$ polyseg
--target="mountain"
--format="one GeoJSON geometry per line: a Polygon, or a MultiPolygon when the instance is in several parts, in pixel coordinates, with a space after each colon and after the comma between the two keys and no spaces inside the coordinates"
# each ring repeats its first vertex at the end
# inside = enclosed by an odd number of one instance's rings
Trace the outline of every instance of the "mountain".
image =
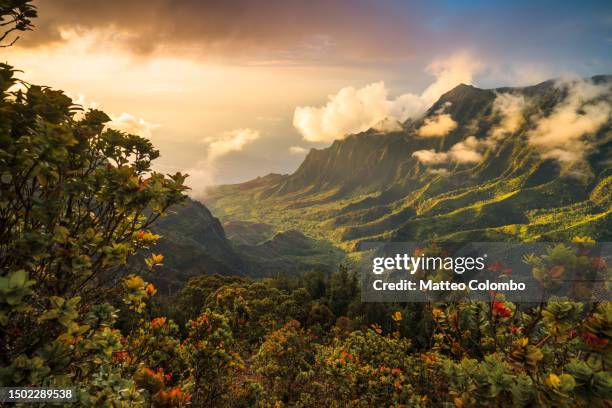
{"type": "Polygon", "coordinates": [[[434,238],[444,240],[565,240],[577,235],[587,235],[600,240],[611,239],[612,139],[610,116],[612,76],[597,76],[573,85],[550,80],[534,86],[517,88],[480,89],[469,85],[460,85],[443,95],[420,119],[404,123],[402,130],[386,133],[371,130],[336,141],[326,149],[312,149],[298,169],[291,175],[270,174],[241,184],[218,186],[210,191],[206,204],[226,222],[248,222],[269,224],[278,230],[297,230],[312,238],[329,241],[348,251],[357,250],[361,242],[383,240],[424,240],[434,238]],[[455,125],[446,135],[423,137],[425,125],[442,124],[442,119],[455,125]],[[568,125],[536,140],[534,134],[549,129],[557,116],[560,124],[568,120],[568,125]],[[560,143],[556,138],[567,134],[569,139],[548,149],[543,142],[560,143]],[[574,154],[584,146],[584,159],[567,160],[574,154]],[[589,132],[589,124],[603,118],[596,131],[589,132]],[[585,127],[585,135],[568,134],[581,126],[585,127]],[[417,155],[428,156],[430,160],[417,159],[417,155]],[[502,134],[503,127],[514,128],[502,134]],[[520,102],[521,109],[511,108],[520,102]]]}
{"type": "Polygon", "coordinates": [[[266,276],[288,273],[297,273],[314,270],[321,272],[328,273],[336,271],[338,266],[345,260],[345,254],[326,241],[309,238],[297,230],[280,231],[269,239],[255,245],[237,244],[236,248],[248,266],[244,271],[251,276],[266,276]]]}
{"type": "Polygon", "coordinates": [[[162,237],[150,251],[164,254],[163,266],[156,268],[149,278],[160,288],[165,291],[171,291],[179,287],[192,276],[203,274],[237,275],[244,274],[244,264],[242,258],[235,250],[231,241],[227,239],[225,232],[221,224],[202,203],[189,199],[185,203],[170,210],[170,214],[156,222],[151,230],[162,237]]]}
{"type": "Polygon", "coordinates": [[[154,269],[147,278],[165,293],[170,293],[182,286],[190,277],[205,274],[267,276],[283,273],[297,273],[313,270],[332,272],[344,259],[344,253],[326,242],[312,239],[295,230],[277,232],[269,225],[260,223],[230,222],[226,225],[227,233],[220,221],[200,202],[189,199],[183,204],[172,208],[169,215],[159,220],[151,230],[162,237],[149,252],[164,254],[163,266],[154,269]]]}
{"type": "Polygon", "coordinates": [[[256,245],[264,242],[273,237],[275,234],[274,228],[268,224],[245,221],[231,221],[231,220],[225,223],[224,227],[226,235],[235,245],[256,245]]]}

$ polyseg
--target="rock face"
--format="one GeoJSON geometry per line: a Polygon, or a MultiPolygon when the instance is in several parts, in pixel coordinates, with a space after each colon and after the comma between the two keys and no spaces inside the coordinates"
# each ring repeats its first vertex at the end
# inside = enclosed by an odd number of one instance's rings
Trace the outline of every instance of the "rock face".
{"type": "Polygon", "coordinates": [[[421,119],[405,123],[402,131],[383,133],[372,130],[336,141],[326,149],[312,149],[296,172],[290,175],[269,175],[242,184],[221,186],[212,191],[206,203],[216,213],[223,214],[223,220],[238,220],[270,224],[280,230],[299,230],[309,237],[328,240],[348,250],[356,250],[361,242],[376,240],[420,240],[434,238],[452,240],[561,240],[586,234],[601,241],[611,239],[612,137],[610,116],[592,132],[587,131],[579,138],[591,147],[586,149],[582,160],[561,160],[531,142],[530,136],[542,121],[568,105],[580,120],[595,114],[585,106],[597,103],[599,107],[610,108],[612,76],[597,76],[583,82],[588,87],[598,86],[599,94],[575,94],[570,85],[551,80],[531,87],[487,90],[461,84],[442,96],[421,119]],[[497,101],[504,97],[521,101],[519,126],[506,134],[495,133],[510,114],[507,106],[502,109],[497,101]],[[455,125],[448,133],[424,138],[418,131],[426,124],[436,120],[439,115],[449,115],[455,125]],[[433,161],[416,160],[414,152],[429,151],[438,154],[433,161]],[[463,156],[466,146],[477,150],[477,159],[470,161],[463,156]]]}

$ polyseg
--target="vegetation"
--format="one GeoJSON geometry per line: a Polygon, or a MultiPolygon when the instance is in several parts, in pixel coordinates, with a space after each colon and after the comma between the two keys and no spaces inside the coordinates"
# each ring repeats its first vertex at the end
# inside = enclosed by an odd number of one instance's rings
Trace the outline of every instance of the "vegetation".
{"type": "Polygon", "coordinates": [[[35,6],[31,4],[31,0],[2,0],[0,3],[0,28],[0,48],[10,47],[18,41],[20,36],[15,33],[32,30],[33,24],[32,19],[37,17],[37,11],[35,6]]]}
{"type": "MultiPolygon", "coordinates": [[[[607,407],[612,399],[612,306],[608,301],[589,305],[556,298],[538,305],[514,305],[493,293],[489,302],[401,304],[362,304],[357,275],[345,266],[328,275],[319,271],[260,279],[233,276],[203,275],[192,277],[178,293],[164,296],[141,276],[155,277],[165,259],[154,245],[161,237],[149,228],[171,208],[185,201],[185,174],[164,175],[151,170],[151,163],[159,154],[147,139],[106,128],[109,117],[100,110],[84,111],[60,91],[19,81],[12,66],[0,64],[0,355],[0,386],[75,387],[79,406],[230,407],[512,406],[607,407]]],[[[540,281],[586,264],[590,270],[607,268],[605,260],[589,253],[589,239],[582,239],[579,251],[557,246],[558,257],[529,258],[540,281]]],[[[26,1],[0,2],[0,13],[25,31],[34,12],[26,1]]],[[[449,200],[470,197],[470,193],[452,194],[418,204],[419,213],[454,207],[449,200]]],[[[483,202],[467,207],[478,215],[486,205],[518,197],[509,190],[494,200],[481,190],[483,202]]],[[[260,244],[276,248],[288,239],[303,242],[303,236],[288,231],[282,240],[272,238],[260,244]]],[[[605,202],[609,179],[592,190],[592,202],[605,202]]],[[[208,212],[206,220],[224,238],[208,212]]]]}
{"type": "Polygon", "coordinates": [[[275,276],[279,274],[292,274],[312,270],[316,270],[332,273],[346,258],[345,253],[326,241],[311,239],[295,229],[276,233],[271,227],[263,224],[233,223],[223,226],[203,204],[188,198],[184,203],[171,209],[168,215],[152,225],[152,231],[161,236],[155,248],[148,252],[162,252],[165,256],[163,264],[157,268],[157,273],[146,273],[146,278],[155,284],[159,291],[165,294],[174,293],[181,288],[190,277],[205,274],[235,275],[257,277],[275,276]]]}
{"type": "MultiPolygon", "coordinates": [[[[330,276],[318,273],[260,280],[217,276],[202,276],[192,279],[178,295],[169,299],[153,299],[152,315],[164,314],[164,322],[189,322],[175,335],[184,350],[191,347],[194,328],[205,327],[208,341],[202,344],[210,372],[199,374],[192,367],[193,383],[202,375],[216,387],[195,387],[201,394],[202,406],[444,406],[605,406],[612,396],[612,374],[610,370],[612,309],[609,302],[585,304],[559,299],[527,307],[513,304],[496,295],[488,302],[420,304],[361,304],[357,279],[352,272],[342,269],[330,276]]],[[[558,249],[564,257],[531,259],[539,277],[545,268],[551,275],[558,272],[560,262],[584,262],[602,268],[601,258],[588,255],[584,248],[576,252],[558,249]]],[[[178,378],[185,373],[180,371],[171,377],[178,378]]]]}
{"type": "MultiPolygon", "coordinates": [[[[120,318],[134,331],[146,306],[145,302],[156,290],[127,266],[128,257],[140,249],[149,247],[159,238],[147,228],[171,206],[183,201],[185,175],[178,174],[168,177],[150,170],[150,164],[159,154],[147,139],[104,128],[104,123],[110,120],[103,112],[96,110],[84,112],[60,91],[15,80],[15,69],[0,63],[0,254],[0,383],[7,385],[32,384],[50,386],[78,384],[80,399],[84,405],[100,405],[143,400],[130,373],[114,362],[114,355],[127,339],[116,326],[119,307],[127,313],[120,318]]],[[[162,262],[163,256],[154,254],[146,261],[150,267],[162,262]]]]}

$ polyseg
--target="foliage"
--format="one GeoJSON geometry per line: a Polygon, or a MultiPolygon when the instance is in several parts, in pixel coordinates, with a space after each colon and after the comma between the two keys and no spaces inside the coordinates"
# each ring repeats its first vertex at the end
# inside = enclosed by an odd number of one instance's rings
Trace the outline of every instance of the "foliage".
{"type": "Polygon", "coordinates": [[[32,5],[32,0],[0,0],[0,27],[2,27],[0,34],[0,48],[10,47],[18,41],[19,35],[10,40],[9,37],[13,32],[21,32],[31,30],[33,26],[32,19],[37,17],[37,13],[36,6],[32,5]]]}
{"type": "Polygon", "coordinates": [[[229,386],[235,370],[242,366],[242,360],[236,352],[232,351],[233,341],[232,333],[226,316],[207,310],[196,319],[189,322],[190,329],[187,346],[190,350],[190,355],[195,384],[194,402],[197,406],[212,407],[227,404],[232,400],[228,392],[229,386]]]}
{"type": "Polygon", "coordinates": [[[308,339],[309,335],[300,327],[300,323],[292,319],[281,328],[270,333],[266,337],[255,357],[256,363],[256,370],[262,377],[262,384],[266,392],[266,396],[273,401],[280,401],[286,404],[295,403],[308,386],[310,381],[309,372],[313,364],[314,356],[313,343],[308,339]]]}
{"type": "MultiPolygon", "coordinates": [[[[119,311],[124,316],[136,316],[144,312],[146,300],[155,293],[155,288],[145,282],[127,262],[138,250],[153,245],[157,237],[148,231],[149,226],[171,206],[183,200],[183,175],[164,176],[151,170],[151,162],[160,155],[146,139],[106,128],[107,115],[97,110],[84,111],[60,91],[17,81],[13,67],[2,64],[0,70],[0,242],[0,381],[3,385],[36,385],[53,386],[76,384],[82,405],[129,405],[143,400],[127,370],[112,357],[122,350],[125,337],[116,327],[119,311]]],[[[32,11],[22,10],[29,17],[32,11]]]]}
{"type": "MultiPolygon", "coordinates": [[[[185,300],[183,293],[191,293],[198,287],[214,286],[203,303],[206,317],[216,312],[223,334],[242,361],[222,366],[213,364],[209,367],[225,385],[217,386],[227,394],[217,400],[220,406],[443,406],[604,406],[612,396],[612,376],[610,370],[610,328],[612,317],[610,302],[587,304],[554,297],[546,303],[534,305],[517,305],[497,297],[488,302],[417,304],[376,304],[372,310],[359,303],[359,294],[351,290],[351,272],[342,269],[326,279],[314,273],[290,278],[282,277],[260,281],[203,276],[193,280],[176,298],[185,300]],[[342,284],[347,294],[341,305],[333,306],[340,289],[342,284]]],[[[568,255],[553,262],[567,262],[568,269],[575,260],[565,248],[551,247],[549,254],[540,258],[530,257],[536,275],[538,266],[550,261],[550,254],[561,253],[568,255]]],[[[596,256],[590,256],[586,265],[601,265],[596,256]]],[[[225,348],[223,354],[232,356],[225,348]]]]}

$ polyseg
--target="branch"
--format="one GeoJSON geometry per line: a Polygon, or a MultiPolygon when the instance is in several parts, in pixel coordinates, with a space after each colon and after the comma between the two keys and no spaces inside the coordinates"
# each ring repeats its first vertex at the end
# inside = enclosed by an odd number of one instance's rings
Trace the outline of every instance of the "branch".
{"type": "MultiPolygon", "coordinates": [[[[0,37],[0,41],[2,41],[12,32],[17,30],[17,27],[14,27],[4,32],[0,37]]],[[[16,39],[12,41],[14,42],[13,43],[17,40],[16,39]]],[[[19,38],[19,37],[20,36],[16,37],[19,38]]],[[[5,47],[7,46],[2,46],[5,47]]]]}

